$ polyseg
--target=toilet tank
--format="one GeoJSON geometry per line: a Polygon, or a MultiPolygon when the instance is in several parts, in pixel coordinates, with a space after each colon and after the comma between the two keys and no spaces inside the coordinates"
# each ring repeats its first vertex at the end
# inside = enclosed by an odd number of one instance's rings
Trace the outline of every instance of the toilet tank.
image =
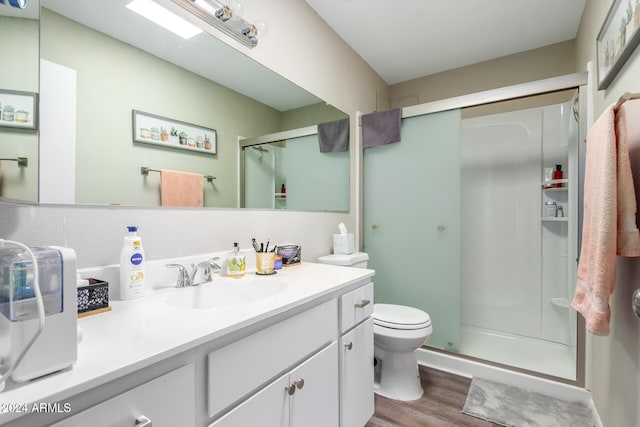
{"type": "Polygon", "coordinates": [[[340,266],[347,266],[359,268],[367,268],[367,265],[369,258],[368,254],[363,252],[356,252],[351,254],[333,254],[322,256],[318,258],[318,262],[324,264],[328,264],[340,266]]]}

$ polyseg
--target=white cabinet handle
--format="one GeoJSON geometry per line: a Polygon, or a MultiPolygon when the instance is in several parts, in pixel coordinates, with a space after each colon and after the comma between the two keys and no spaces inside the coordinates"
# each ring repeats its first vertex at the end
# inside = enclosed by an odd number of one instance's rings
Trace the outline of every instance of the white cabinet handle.
{"type": "Polygon", "coordinates": [[[363,308],[369,304],[370,304],[370,300],[362,300],[362,302],[358,304],[355,304],[355,308],[363,308]]]}
{"type": "Polygon", "coordinates": [[[352,350],[353,347],[353,343],[351,342],[349,342],[345,344],[345,346],[347,349],[348,350],[352,350]]]}
{"type": "Polygon", "coordinates": [[[138,427],[152,427],[152,422],[150,419],[143,415],[142,415],[137,418],[136,417],[135,426],[138,427]]]}
{"type": "Polygon", "coordinates": [[[299,379],[293,383],[299,388],[297,389],[302,389],[304,386],[304,379],[299,379]]]}

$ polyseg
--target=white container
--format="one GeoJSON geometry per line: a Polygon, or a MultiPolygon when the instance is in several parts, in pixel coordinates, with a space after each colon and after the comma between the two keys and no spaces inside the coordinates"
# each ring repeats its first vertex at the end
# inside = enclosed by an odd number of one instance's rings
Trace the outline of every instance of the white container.
{"type": "Polygon", "coordinates": [[[333,244],[334,248],[333,253],[336,254],[351,254],[355,252],[355,243],[354,234],[333,234],[333,244]]]}
{"type": "Polygon", "coordinates": [[[124,244],[121,252],[120,263],[120,300],[128,300],[138,298],[144,296],[145,260],[145,256],[140,237],[137,236],[137,226],[128,226],[129,234],[124,237],[124,244]]]}

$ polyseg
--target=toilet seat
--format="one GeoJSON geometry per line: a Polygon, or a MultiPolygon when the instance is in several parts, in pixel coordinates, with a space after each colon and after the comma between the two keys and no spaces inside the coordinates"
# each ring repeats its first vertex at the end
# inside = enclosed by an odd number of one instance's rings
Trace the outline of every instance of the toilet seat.
{"type": "Polygon", "coordinates": [[[413,330],[427,328],[431,326],[431,320],[429,315],[424,311],[411,307],[389,304],[374,304],[373,321],[374,325],[393,329],[408,330],[413,330]]]}

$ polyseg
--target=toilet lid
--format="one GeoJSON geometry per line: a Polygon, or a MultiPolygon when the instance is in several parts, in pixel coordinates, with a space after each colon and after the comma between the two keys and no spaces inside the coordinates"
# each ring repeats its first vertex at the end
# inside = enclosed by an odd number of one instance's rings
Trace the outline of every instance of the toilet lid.
{"type": "Polygon", "coordinates": [[[385,327],[397,329],[419,329],[427,327],[431,325],[431,320],[429,315],[424,311],[411,307],[389,304],[374,304],[374,310],[373,314],[374,324],[385,327]]]}

